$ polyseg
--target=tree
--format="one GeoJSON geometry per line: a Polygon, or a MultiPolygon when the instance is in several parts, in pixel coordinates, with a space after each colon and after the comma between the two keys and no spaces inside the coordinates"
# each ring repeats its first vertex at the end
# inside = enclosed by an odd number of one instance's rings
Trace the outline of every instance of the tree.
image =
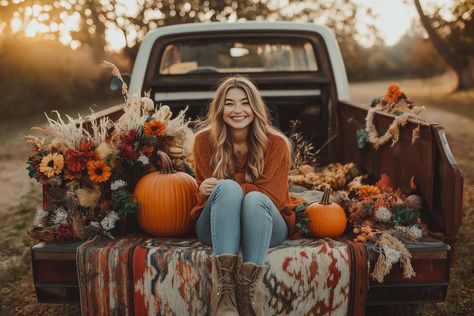
{"type": "Polygon", "coordinates": [[[431,17],[424,13],[419,0],[414,0],[415,5],[420,17],[420,21],[428,34],[431,41],[434,47],[444,60],[456,73],[458,80],[456,90],[466,90],[474,88],[474,22],[473,18],[474,4],[474,0],[470,0],[458,1],[452,8],[451,13],[453,17],[452,20],[444,20],[438,8],[431,17]]]}

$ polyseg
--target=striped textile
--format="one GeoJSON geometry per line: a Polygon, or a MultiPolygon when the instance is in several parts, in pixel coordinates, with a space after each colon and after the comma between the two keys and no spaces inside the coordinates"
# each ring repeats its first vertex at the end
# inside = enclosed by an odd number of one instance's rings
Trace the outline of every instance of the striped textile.
{"type": "MultiPolygon", "coordinates": [[[[211,248],[203,245],[195,239],[164,239],[135,234],[131,234],[115,240],[97,237],[82,244],[77,251],[78,278],[80,286],[81,306],[82,315],[208,315],[211,280],[211,248]]],[[[265,309],[267,315],[363,315],[367,285],[367,257],[365,246],[327,239],[310,239],[288,240],[282,244],[269,250],[267,263],[269,268],[264,278],[264,284],[267,290],[265,309]]]]}

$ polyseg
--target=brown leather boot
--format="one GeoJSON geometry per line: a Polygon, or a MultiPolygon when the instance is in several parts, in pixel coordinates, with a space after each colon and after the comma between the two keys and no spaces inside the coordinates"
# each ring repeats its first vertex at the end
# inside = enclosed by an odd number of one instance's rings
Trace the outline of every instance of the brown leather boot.
{"type": "Polygon", "coordinates": [[[254,263],[248,262],[240,265],[238,272],[238,311],[241,316],[264,316],[264,311],[263,306],[265,302],[263,279],[267,268],[263,266],[258,266],[254,263]]]}
{"type": "Polygon", "coordinates": [[[238,316],[235,292],[236,288],[236,270],[238,259],[238,255],[226,254],[215,256],[212,257],[212,284],[210,308],[210,316],[223,316],[221,315],[230,316],[238,316]]]}

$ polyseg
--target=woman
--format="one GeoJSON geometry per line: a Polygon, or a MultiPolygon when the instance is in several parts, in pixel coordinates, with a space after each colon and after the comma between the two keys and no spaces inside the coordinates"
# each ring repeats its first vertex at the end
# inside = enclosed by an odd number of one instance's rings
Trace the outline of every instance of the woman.
{"type": "Polygon", "coordinates": [[[196,231],[198,239],[203,243],[213,247],[212,266],[211,315],[263,315],[263,279],[268,249],[281,243],[291,234],[296,231],[294,213],[290,211],[293,207],[288,192],[288,176],[290,168],[291,143],[283,134],[271,125],[266,107],[255,85],[248,78],[238,76],[225,78],[218,87],[212,100],[207,118],[203,123],[204,127],[196,134],[193,150],[196,167],[196,178],[198,185],[198,202],[190,214],[196,221],[196,231]],[[239,267],[238,256],[240,244],[242,246],[243,262],[239,267]]]}

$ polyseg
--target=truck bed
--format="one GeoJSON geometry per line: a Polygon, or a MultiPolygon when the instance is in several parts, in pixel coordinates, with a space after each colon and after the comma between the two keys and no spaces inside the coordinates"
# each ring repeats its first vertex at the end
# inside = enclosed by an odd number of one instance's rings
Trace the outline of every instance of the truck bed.
{"type": "MultiPolygon", "coordinates": [[[[451,254],[450,247],[446,244],[431,237],[427,237],[421,241],[406,243],[407,247],[413,256],[412,264],[417,275],[411,279],[404,279],[400,268],[397,264],[381,284],[370,278],[367,289],[356,289],[360,291],[366,291],[366,306],[402,304],[411,304],[429,301],[441,301],[445,299],[449,280],[449,259],[451,254]]],[[[79,304],[79,289],[76,259],[77,249],[80,243],[49,244],[40,243],[32,247],[33,275],[38,301],[42,303],[60,303],[79,304]]],[[[369,242],[366,246],[368,251],[370,265],[369,270],[374,264],[378,255],[373,250],[373,244],[369,242]]]]}

